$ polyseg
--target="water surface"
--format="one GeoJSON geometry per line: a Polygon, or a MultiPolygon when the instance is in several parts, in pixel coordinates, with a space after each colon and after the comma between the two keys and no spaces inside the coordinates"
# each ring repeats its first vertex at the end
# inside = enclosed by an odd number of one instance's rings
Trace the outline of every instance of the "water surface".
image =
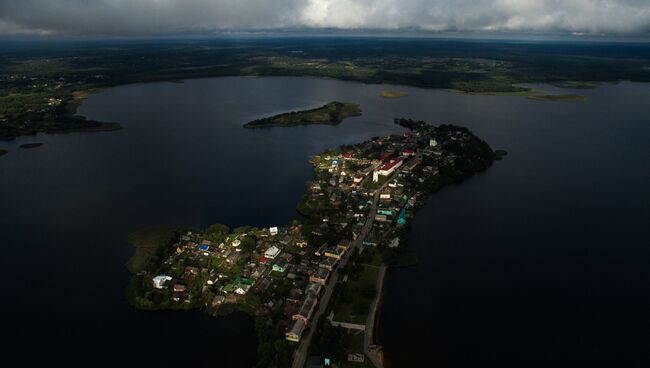
{"type": "Polygon", "coordinates": [[[146,313],[133,310],[123,298],[128,276],[124,264],[132,252],[124,237],[142,226],[162,224],[204,226],[211,223],[264,226],[281,225],[296,217],[295,206],[312,174],[307,157],[327,148],[401,130],[391,122],[395,116],[466,125],[494,147],[509,150],[507,158],[484,173],[434,195],[414,221],[410,244],[422,260],[417,267],[393,270],[388,275],[377,337],[396,368],[434,362],[458,367],[495,361],[503,365],[568,366],[572,361],[605,359],[642,364],[650,342],[649,249],[650,187],[647,104],[650,99],[650,85],[627,83],[573,92],[588,95],[585,103],[540,102],[517,97],[468,95],[404,87],[372,85],[306,78],[251,78],[236,77],[121,86],[91,96],[78,111],[89,118],[123,123],[125,130],[94,134],[41,135],[0,143],[10,153],[0,158],[0,191],[4,210],[0,215],[0,235],[4,253],[0,260],[4,276],[3,330],[13,351],[36,350],[53,357],[152,361],[161,356],[178,358],[186,363],[251,367],[256,344],[252,322],[242,315],[211,319],[199,313],[146,313]],[[333,100],[359,102],[365,114],[336,125],[253,130],[240,128],[246,122],[269,114],[321,105],[333,100]],[[383,89],[408,91],[408,97],[386,101],[378,95],[383,89]],[[44,147],[20,151],[19,144],[44,141],[44,147]],[[153,354],[160,348],[168,354],[153,354]]]}

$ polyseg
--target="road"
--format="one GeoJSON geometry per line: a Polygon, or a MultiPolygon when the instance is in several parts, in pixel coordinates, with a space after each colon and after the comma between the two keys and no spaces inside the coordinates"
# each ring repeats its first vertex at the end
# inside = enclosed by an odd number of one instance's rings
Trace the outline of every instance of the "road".
{"type": "MultiPolygon", "coordinates": [[[[299,345],[294,353],[292,368],[303,368],[306,362],[308,355],[308,350],[316,328],[315,322],[317,322],[329,304],[334,288],[338,280],[338,270],[346,266],[351,254],[355,251],[359,249],[372,227],[379,200],[381,191],[387,186],[390,181],[402,171],[401,167],[400,169],[394,172],[382,186],[375,191],[372,205],[365,223],[358,237],[352,243],[349,250],[345,254],[333,272],[328,283],[326,285],[324,293],[319,302],[317,311],[311,319],[309,331],[307,336],[303,336],[299,345]]],[[[374,362],[379,360],[372,355],[368,355],[367,351],[368,343],[368,335],[367,331],[364,337],[364,350],[376,367],[382,367],[382,365],[378,365],[374,362]]]]}
{"type": "Polygon", "coordinates": [[[381,357],[373,351],[370,351],[369,347],[373,342],[376,313],[380,301],[383,288],[383,283],[385,274],[387,267],[382,265],[379,271],[376,289],[377,289],[377,295],[373,301],[366,322],[366,329],[364,332],[364,352],[376,368],[383,368],[383,363],[381,357]]]}

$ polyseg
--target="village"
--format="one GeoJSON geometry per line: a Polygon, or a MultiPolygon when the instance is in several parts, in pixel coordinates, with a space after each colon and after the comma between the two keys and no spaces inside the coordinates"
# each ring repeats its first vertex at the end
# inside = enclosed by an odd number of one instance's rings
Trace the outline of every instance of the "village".
{"type": "Polygon", "coordinates": [[[470,161],[488,165],[494,154],[488,146],[463,128],[448,126],[435,127],[411,120],[396,119],[395,123],[410,129],[401,134],[375,138],[353,146],[346,146],[312,157],[310,161],[314,168],[314,177],[297,209],[304,217],[285,226],[263,228],[241,227],[231,231],[226,225],[214,225],[202,232],[185,232],[173,241],[155,274],[148,275],[149,284],[137,292],[135,305],[145,309],[181,309],[204,308],[210,313],[221,314],[237,309],[266,321],[262,326],[274,332],[263,335],[274,340],[285,339],[286,355],[293,359],[294,367],[303,367],[308,359],[320,361],[323,357],[361,366],[382,366],[381,349],[372,343],[371,333],[385,267],[396,264],[405,252],[405,238],[410,219],[432,191],[458,178],[470,161]],[[349,342],[332,351],[311,342],[314,335],[332,333],[331,328],[342,329],[355,335],[349,342]]]}

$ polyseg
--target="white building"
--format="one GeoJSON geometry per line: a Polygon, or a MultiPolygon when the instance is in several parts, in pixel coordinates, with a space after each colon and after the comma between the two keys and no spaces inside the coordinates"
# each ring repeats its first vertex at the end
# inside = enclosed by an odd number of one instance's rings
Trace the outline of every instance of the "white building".
{"type": "Polygon", "coordinates": [[[242,284],[243,285],[239,285],[235,290],[235,294],[236,293],[240,295],[245,295],[249,290],[251,286],[242,284]]]}
{"type": "Polygon", "coordinates": [[[168,281],[172,280],[172,277],[164,275],[160,275],[158,276],[157,276],[152,279],[153,285],[154,288],[159,289],[163,289],[164,287],[165,282],[168,281]]]}
{"type": "Polygon", "coordinates": [[[307,323],[311,317],[314,310],[317,304],[318,300],[317,296],[312,293],[308,293],[298,313],[292,316],[292,320],[304,320],[305,323],[307,323]]]}
{"type": "Polygon", "coordinates": [[[285,334],[286,338],[288,341],[299,342],[306,325],[305,321],[301,319],[295,321],[290,331],[285,334]]]}
{"type": "Polygon", "coordinates": [[[403,158],[399,157],[390,160],[389,162],[385,163],[375,170],[373,172],[373,181],[376,182],[379,180],[379,175],[386,176],[390,175],[398,168],[403,164],[403,158]]]}
{"type": "Polygon", "coordinates": [[[281,250],[274,245],[267,249],[264,254],[264,257],[269,259],[273,259],[279,255],[280,251],[281,250]]]}

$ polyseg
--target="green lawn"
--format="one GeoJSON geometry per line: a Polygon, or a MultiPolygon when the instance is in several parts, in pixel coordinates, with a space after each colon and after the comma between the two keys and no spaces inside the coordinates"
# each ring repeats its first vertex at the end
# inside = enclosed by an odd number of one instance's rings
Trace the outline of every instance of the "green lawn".
{"type": "Polygon", "coordinates": [[[341,291],[337,298],[333,309],[335,321],[359,324],[365,324],[371,304],[376,294],[376,284],[379,270],[378,266],[366,264],[361,265],[361,271],[358,276],[349,275],[348,280],[344,283],[341,291]]]}

